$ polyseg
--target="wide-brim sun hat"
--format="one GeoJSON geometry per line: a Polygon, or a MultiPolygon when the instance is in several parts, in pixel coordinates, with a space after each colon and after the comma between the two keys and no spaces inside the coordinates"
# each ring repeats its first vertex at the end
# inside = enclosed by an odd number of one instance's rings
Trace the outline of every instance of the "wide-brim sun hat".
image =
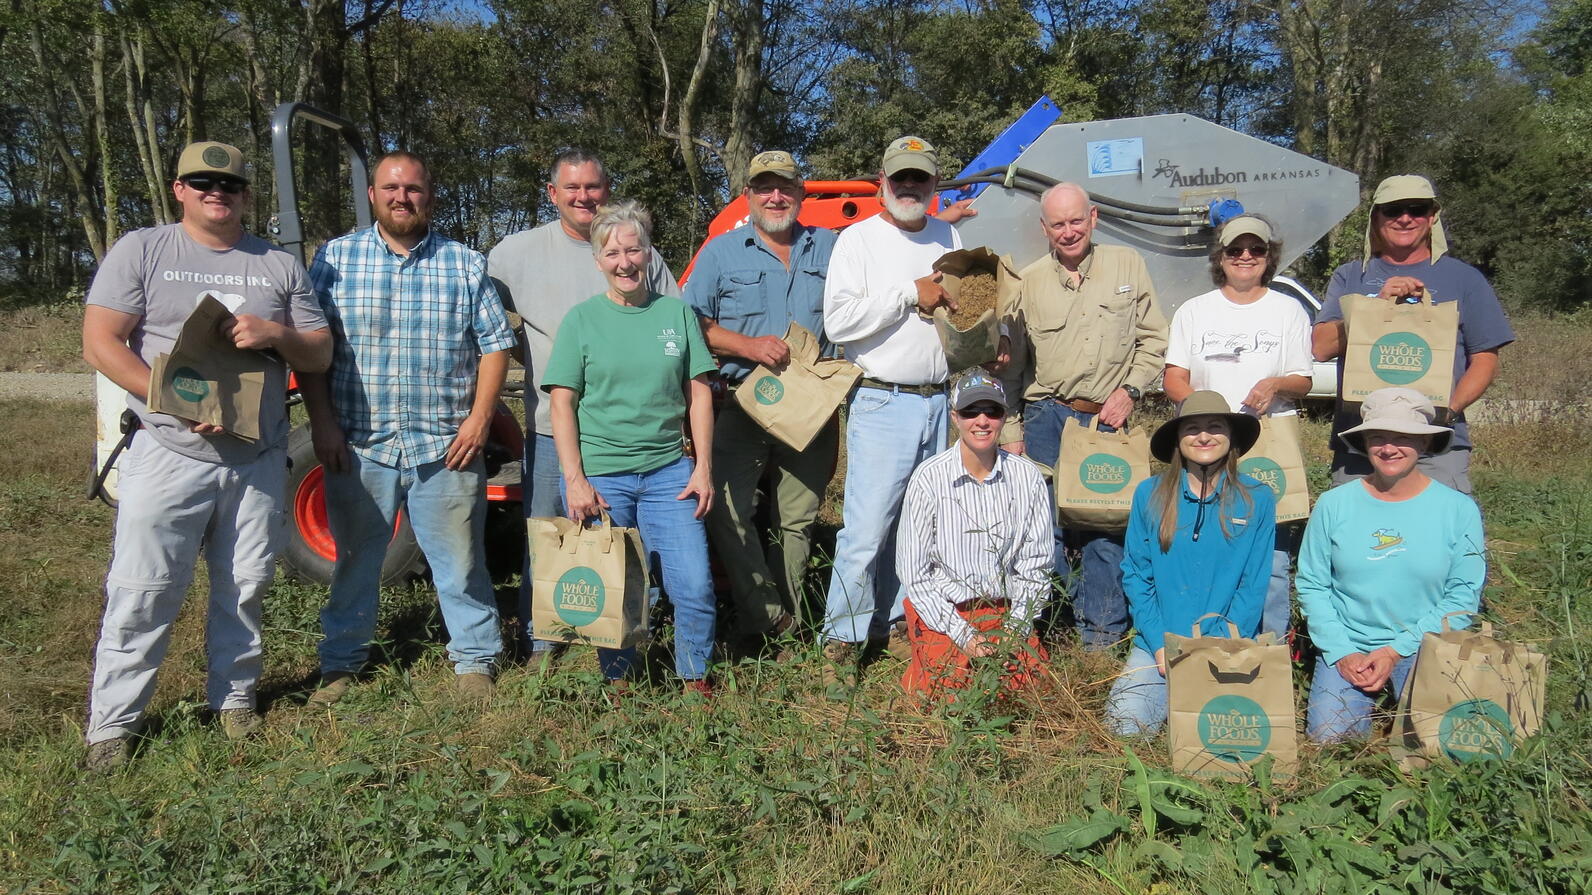
{"type": "Polygon", "coordinates": [[[1228,421],[1231,431],[1231,450],[1241,457],[1254,446],[1260,435],[1260,423],[1256,417],[1233,412],[1221,394],[1214,391],[1203,390],[1194,392],[1179,405],[1178,414],[1157,428],[1150,440],[1150,453],[1160,462],[1171,463],[1178,444],[1178,426],[1181,421],[1194,416],[1220,416],[1228,421]]]}
{"type": "Polygon", "coordinates": [[[1448,447],[1453,429],[1434,424],[1436,413],[1434,405],[1421,393],[1409,388],[1390,387],[1377,390],[1368,395],[1361,406],[1362,424],[1343,431],[1340,436],[1354,452],[1365,454],[1364,433],[1371,431],[1382,431],[1403,434],[1432,436],[1426,452],[1433,454],[1440,453],[1448,447]]]}

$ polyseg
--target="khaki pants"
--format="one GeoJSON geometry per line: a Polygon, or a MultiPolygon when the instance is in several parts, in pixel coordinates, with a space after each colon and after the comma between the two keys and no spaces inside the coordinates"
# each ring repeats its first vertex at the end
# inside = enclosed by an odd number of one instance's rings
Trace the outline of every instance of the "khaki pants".
{"type": "Polygon", "coordinates": [[[810,530],[817,517],[823,494],[835,468],[838,445],[838,421],[832,418],[804,451],[795,451],[751,420],[734,400],[726,400],[716,421],[713,443],[713,477],[717,495],[706,522],[710,540],[730,579],[735,621],[733,635],[751,635],[768,630],[785,610],[805,618],[803,583],[811,545],[810,530]],[[765,543],[753,523],[755,493],[766,469],[769,474],[771,543],[765,543]]]}

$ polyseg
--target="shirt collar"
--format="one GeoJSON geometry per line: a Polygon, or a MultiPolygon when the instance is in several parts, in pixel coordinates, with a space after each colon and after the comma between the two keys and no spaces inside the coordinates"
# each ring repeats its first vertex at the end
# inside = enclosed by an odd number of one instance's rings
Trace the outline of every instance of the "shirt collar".
{"type": "Polygon", "coordinates": [[[960,484],[964,482],[976,485],[988,485],[1003,479],[1005,459],[1007,452],[1003,449],[997,449],[995,460],[988,476],[981,482],[975,479],[967,470],[960,456],[960,445],[958,445],[957,467],[959,474],[953,481],[953,485],[960,484]]]}
{"type": "Polygon", "coordinates": [[[370,226],[370,237],[382,251],[402,261],[417,260],[429,254],[434,244],[436,233],[435,226],[429,226],[425,235],[411,250],[408,256],[404,256],[393,250],[383,237],[380,231],[380,225],[378,221],[370,226]]]}
{"type": "MultiPolygon", "coordinates": [[[[798,222],[793,225],[795,232],[791,252],[792,258],[799,257],[812,242],[814,229],[798,222]]],[[[760,236],[754,225],[749,222],[744,225],[746,232],[744,245],[750,248],[754,246],[767,253],[774,255],[764,239],[760,236]]]]}
{"type": "MultiPolygon", "coordinates": [[[[1078,271],[1080,278],[1080,285],[1089,278],[1095,256],[1094,252],[1096,247],[1091,241],[1089,251],[1078,265],[1078,271]]],[[[1068,288],[1073,288],[1071,276],[1053,250],[1049,255],[1054,269],[1061,283],[1068,288]]]]}

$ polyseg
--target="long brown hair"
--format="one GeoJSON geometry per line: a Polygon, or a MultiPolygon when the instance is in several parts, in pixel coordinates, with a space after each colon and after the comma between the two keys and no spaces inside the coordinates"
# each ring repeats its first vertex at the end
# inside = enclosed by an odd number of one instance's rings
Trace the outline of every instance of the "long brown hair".
{"type": "MultiPolygon", "coordinates": [[[[1169,552],[1176,530],[1182,478],[1188,460],[1182,456],[1179,437],[1179,446],[1173,462],[1160,471],[1151,498],[1151,505],[1160,514],[1159,541],[1163,553],[1169,552]]],[[[1230,538],[1229,519],[1233,518],[1239,501],[1243,501],[1243,512],[1248,513],[1253,507],[1252,497],[1238,481],[1238,453],[1230,447],[1220,465],[1217,514],[1224,538],[1230,538]]]]}

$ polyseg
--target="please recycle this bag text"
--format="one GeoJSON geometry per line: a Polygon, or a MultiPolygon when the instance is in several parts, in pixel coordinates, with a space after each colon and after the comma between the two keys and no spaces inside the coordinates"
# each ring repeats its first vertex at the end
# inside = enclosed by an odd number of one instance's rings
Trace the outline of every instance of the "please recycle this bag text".
{"type": "Polygon", "coordinates": [[[1059,519],[1063,527],[1103,531],[1122,531],[1126,529],[1135,488],[1150,475],[1149,437],[1142,428],[1112,433],[1099,430],[1098,418],[1088,426],[1071,417],[1065,421],[1060,450],[1053,477],[1059,519]]]}

